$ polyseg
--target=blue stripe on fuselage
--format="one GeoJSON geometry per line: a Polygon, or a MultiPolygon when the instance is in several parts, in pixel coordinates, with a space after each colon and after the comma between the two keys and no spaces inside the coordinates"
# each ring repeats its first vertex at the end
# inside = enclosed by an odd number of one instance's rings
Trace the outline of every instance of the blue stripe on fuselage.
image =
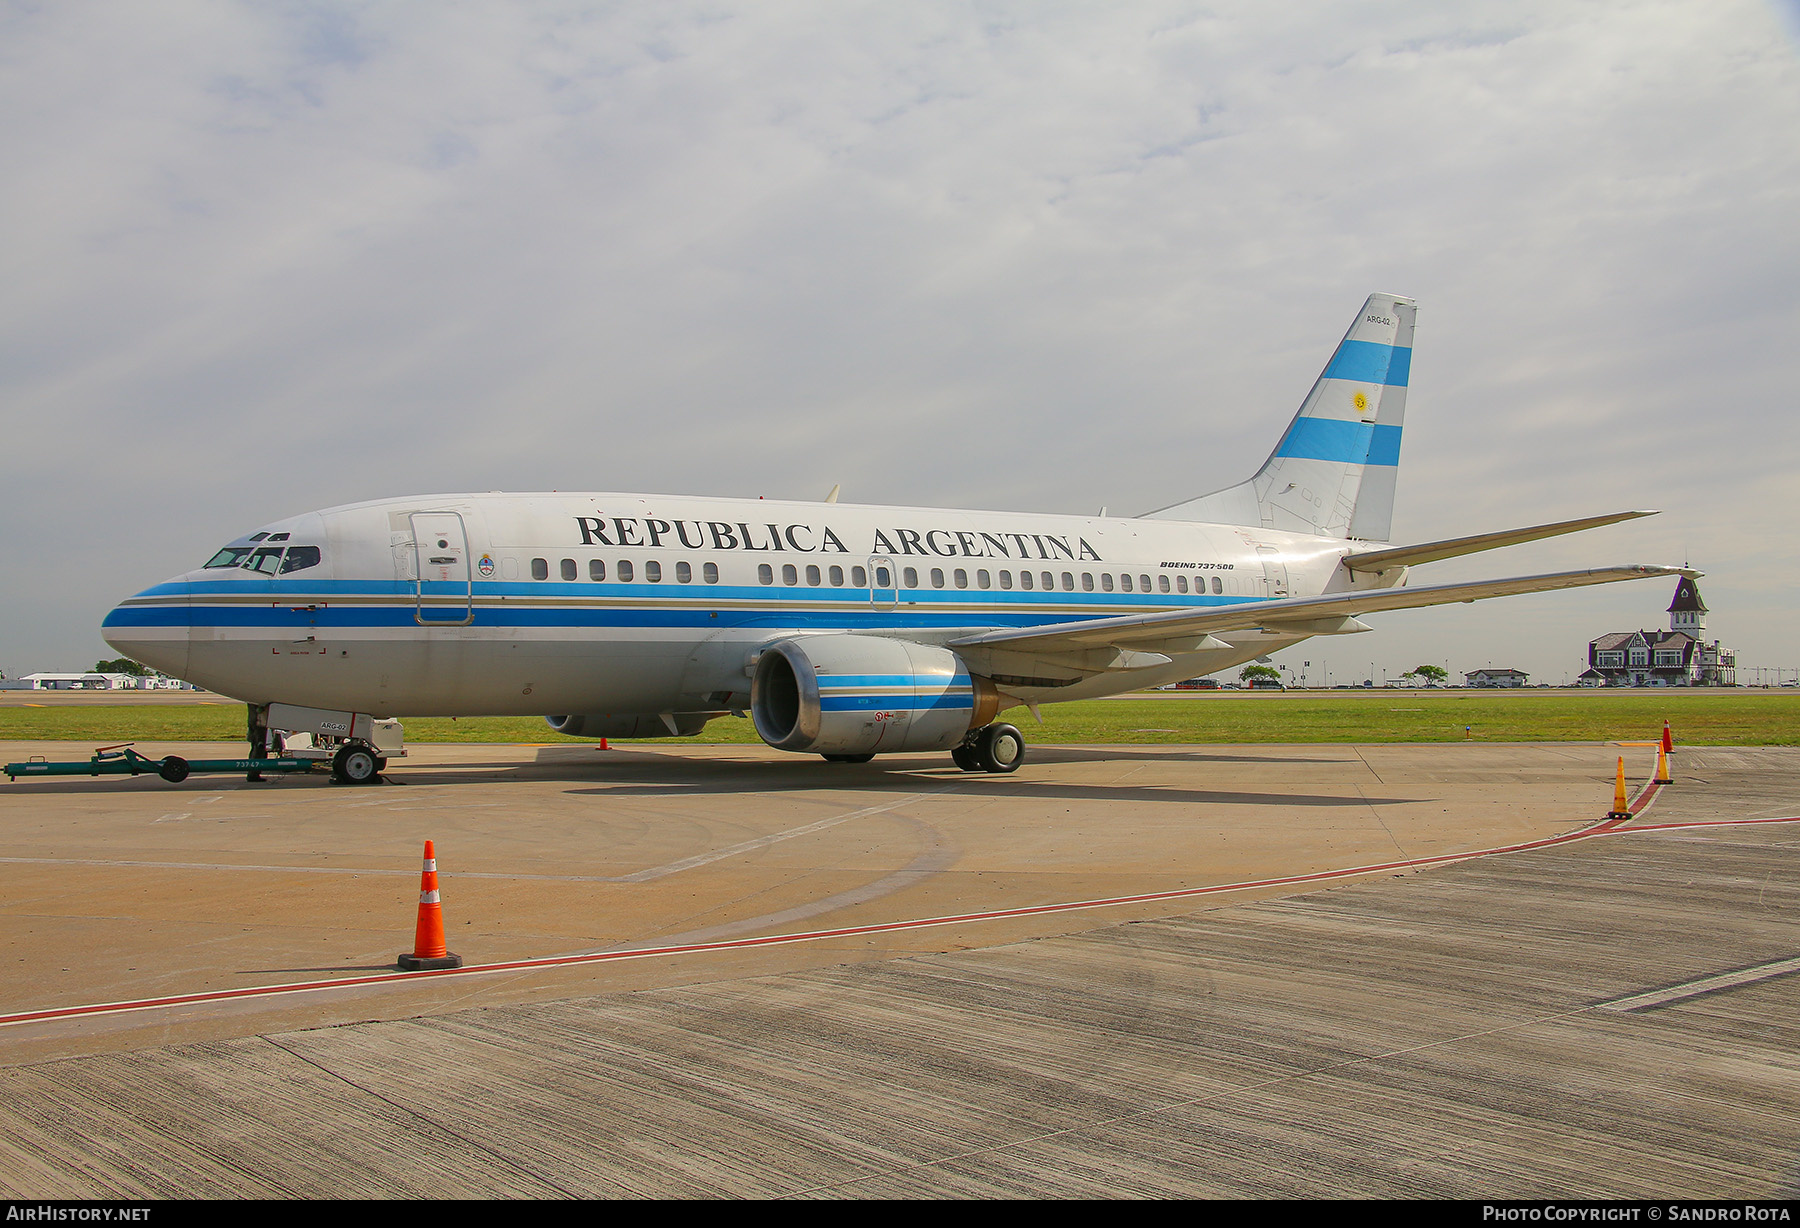
{"type": "MultiPolygon", "coordinates": [[[[1021,606],[1014,610],[938,608],[860,609],[809,609],[773,605],[759,609],[712,610],[697,602],[693,608],[630,608],[567,605],[532,607],[510,604],[503,607],[476,606],[474,627],[591,628],[711,628],[758,626],[777,628],[855,631],[877,629],[1052,626],[1132,613],[1129,608],[1076,613],[1050,611],[1021,606]]],[[[182,603],[159,606],[116,607],[103,622],[104,627],[262,627],[277,629],[417,627],[414,606],[337,606],[312,610],[243,605],[195,607],[182,603]]],[[[1184,607],[1145,601],[1140,608],[1162,610],[1189,608],[1197,612],[1257,600],[1252,597],[1218,597],[1184,607]]],[[[830,675],[820,681],[837,684],[830,675]]]]}

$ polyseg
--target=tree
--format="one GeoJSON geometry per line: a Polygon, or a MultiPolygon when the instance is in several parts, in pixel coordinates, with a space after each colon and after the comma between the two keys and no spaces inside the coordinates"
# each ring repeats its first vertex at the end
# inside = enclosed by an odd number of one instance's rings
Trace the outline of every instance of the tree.
{"type": "Polygon", "coordinates": [[[151,671],[139,663],[126,658],[97,661],[92,672],[99,673],[122,674],[141,677],[150,675],[151,671]]]}
{"type": "Polygon", "coordinates": [[[1429,686],[1438,686],[1446,684],[1449,676],[1447,670],[1441,666],[1422,664],[1400,676],[1404,678],[1416,677],[1421,679],[1429,686]]]}
{"type": "Polygon", "coordinates": [[[1252,664],[1245,667],[1240,673],[1240,680],[1247,685],[1253,684],[1259,680],[1266,680],[1280,683],[1280,675],[1279,670],[1271,666],[1252,664]]]}

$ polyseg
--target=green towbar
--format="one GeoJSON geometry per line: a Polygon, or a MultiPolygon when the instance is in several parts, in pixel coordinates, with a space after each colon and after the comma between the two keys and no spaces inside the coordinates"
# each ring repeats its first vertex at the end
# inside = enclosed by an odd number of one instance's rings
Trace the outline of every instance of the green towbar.
{"type": "Polygon", "coordinates": [[[180,782],[193,773],[304,772],[327,764],[313,759],[293,757],[202,760],[190,761],[173,754],[154,760],[131,749],[131,743],[97,749],[88,761],[52,762],[36,757],[24,762],[8,763],[1,768],[11,781],[26,776],[127,774],[133,776],[154,772],[168,782],[180,782]]]}

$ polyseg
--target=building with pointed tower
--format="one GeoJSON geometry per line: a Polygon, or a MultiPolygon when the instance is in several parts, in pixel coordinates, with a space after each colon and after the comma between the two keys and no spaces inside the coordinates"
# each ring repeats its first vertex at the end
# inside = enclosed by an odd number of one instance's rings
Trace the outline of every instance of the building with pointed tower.
{"type": "Polygon", "coordinates": [[[1616,686],[1735,686],[1735,652],[1704,640],[1708,610],[1692,577],[1680,578],[1669,610],[1670,630],[1608,633],[1589,643],[1589,669],[1578,679],[1582,684],[1616,686]]]}

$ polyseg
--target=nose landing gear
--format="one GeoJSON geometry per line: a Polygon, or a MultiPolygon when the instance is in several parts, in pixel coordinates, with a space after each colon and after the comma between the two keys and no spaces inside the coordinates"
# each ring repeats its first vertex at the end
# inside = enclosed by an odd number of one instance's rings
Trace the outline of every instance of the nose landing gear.
{"type": "Polygon", "coordinates": [[[992,773],[1009,773],[1017,770],[1025,759],[1025,743],[1021,732],[1011,724],[995,723],[974,731],[951,752],[953,760],[963,771],[984,771],[992,773]]]}

